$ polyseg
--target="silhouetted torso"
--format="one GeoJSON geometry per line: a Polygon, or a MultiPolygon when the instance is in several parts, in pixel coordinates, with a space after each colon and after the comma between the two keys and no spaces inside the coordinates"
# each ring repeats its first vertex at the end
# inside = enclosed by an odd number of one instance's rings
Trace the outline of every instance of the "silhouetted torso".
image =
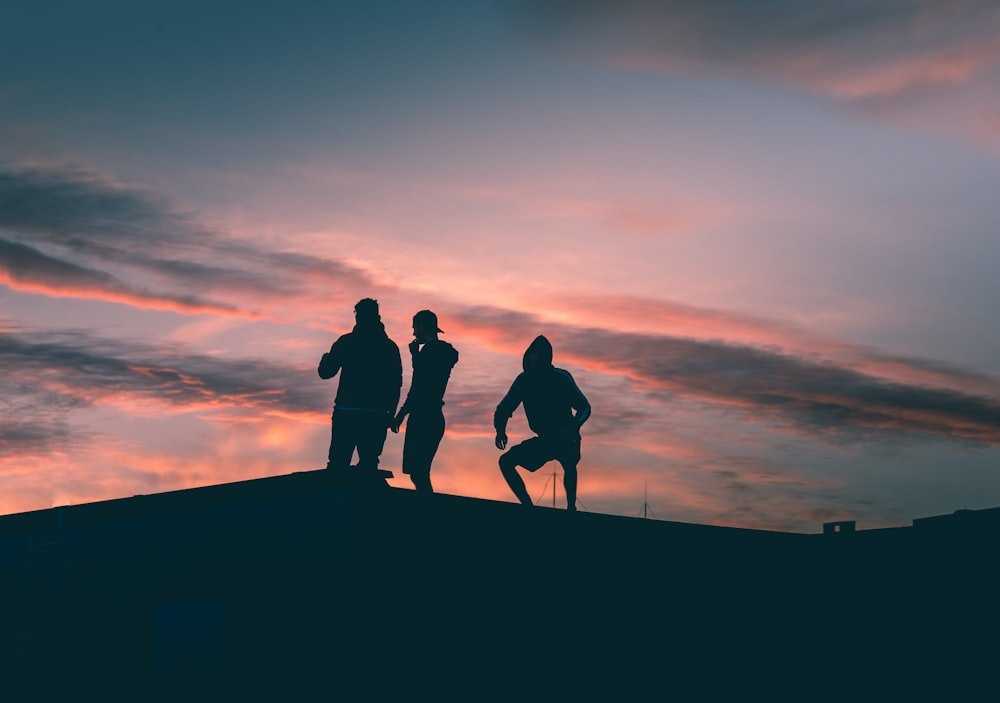
{"type": "Polygon", "coordinates": [[[398,347],[387,335],[381,322],[358,323],[351,333],[345,334],[336,340],[328,353],[324,354],[317,369],[321,378],[328,379],[340,372],[340,380],[335,402],[335,409],[357,409],[393,413],[398,403],[402,384],[402,365],[398,347]]]}
{"type": "Polygon", "coordinates": [[[412,356],[413,376],[410,389],[402,408],[409,413],[414,413],[439,410],[444,403],[443,398],[452,369],[458,360],[458,353],[452,345],[445,341],[437,339],[424,344],[420,351],[412,356]]]}
{"type": "Polygon", "coordinates": [[[525,353],[524,371],[518,375],[507,393],[496,408],[495,419],[503,418],[504,424],[522,402],[530,429],[541,437],[564,435],[569,432],[579,436],[579,427],[590,415],[590,405],[569,372],[551,365],[551,346],[536,340],[525,353]],[[527,356],[533,352],[540,354],[540,364],[532,369],[527,362],[527,356]]]}
{"type": "Polygon", "coordinates": [[[358,467],[366,471],[377,470],[387,431],[398,403],[402,384],[402,367],[398,347],[387,335],[377,314],[370,316],[359,316],[353,331],[338,338],[331,347],[330,351],[322,356],[318,369],[319,376],[327,380],[340,372],[340,379],[332,416],[330,445],[327,468],[336,471],[348,470],[355,449],[358,455],[358,467]]]}

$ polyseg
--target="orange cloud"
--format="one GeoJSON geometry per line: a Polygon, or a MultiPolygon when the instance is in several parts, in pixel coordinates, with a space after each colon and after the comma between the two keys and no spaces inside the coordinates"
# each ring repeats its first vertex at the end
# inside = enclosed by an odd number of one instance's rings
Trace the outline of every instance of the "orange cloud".
{"type": "Polygon", "coordinates": [[[125,304],[142,309],[160,310],[188,314],[201,314],[208,313],[254,320],[260,318],[259,314],[242,310],[228,305],[196,301],[188,301],[150,293],[132,292],[124,290],[114,290],[93,286],[83,286],[53,282],[43,282],[26,280],[15,272],[0,270],[0,283],[16,291],[44,295],[48,297],[86,299],[125,304]]]}

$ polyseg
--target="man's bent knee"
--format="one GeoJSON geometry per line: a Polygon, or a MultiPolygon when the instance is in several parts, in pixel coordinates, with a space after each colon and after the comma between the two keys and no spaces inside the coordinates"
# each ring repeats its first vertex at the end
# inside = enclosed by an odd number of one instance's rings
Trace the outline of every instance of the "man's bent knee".
{"type": "Polygon", "coordinates": [[[515,470],[516,466],[516,461],[511,457],[509,452],[500,456],[499,461],[499,465],[502,472],[507,473],[515,470]]]}

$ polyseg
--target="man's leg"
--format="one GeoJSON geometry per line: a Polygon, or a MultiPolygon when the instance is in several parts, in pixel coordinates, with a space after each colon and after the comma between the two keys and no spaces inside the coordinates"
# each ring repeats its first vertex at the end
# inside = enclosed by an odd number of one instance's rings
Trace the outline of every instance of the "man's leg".
{"type": "Polygon", "coordinates": [[[358,455],[358,470],[376,471],[378,467],[380,456],[383,450],[388,428],[388,417],[381,413],[357,413],[360,424],[357,443],[358,455]]]}
{"type": "Polygon", "coordinates": [[[568,443],[560,450],[558,459],[564,471],[564,485],[567,502],[567,511],[576,511],[577,476],[577,466],[580,459],[581,443],[579,439],[568,443]]]}
{"type": "Polygon", "coordinates": [[[331,440],[328,455],[328,463],[326,468],[341,471],[347,470],[353,455],[356,443],[356,431],[354,420],[351,413],[340,412],[334,411],[331,422],[331,440]]]}
{"type": "Polygon", "coordinates": [[[522,479],[516,469],[517,464],[515,458],[511,456],[511,450],[500,456],[499,463],[500,469],[507,483],[522,505],[532,506],[532,502],[522,479]]]}
{"type": "Polygon", "coordinates": [[[445,430],[444,414],[436,413],[411,413],[407,421],[402,464],[404,473],[409,474],[416,490],[423,492],[433,492],[430,477],[431,465],[445,430]]]}
{"type": "Polygon", "coordinates": [[[433,489],[430,478],[429,473],[411,473],[410,478],[416,491],[423,493],[433,493],[433,489]]]}
{"type": "Polygon", "coordinates": [[[561,463],[564,470],[564,485],[567,502],[567,511],[576,511],[577,472],[577,467],[576,463],[561,463]]]}

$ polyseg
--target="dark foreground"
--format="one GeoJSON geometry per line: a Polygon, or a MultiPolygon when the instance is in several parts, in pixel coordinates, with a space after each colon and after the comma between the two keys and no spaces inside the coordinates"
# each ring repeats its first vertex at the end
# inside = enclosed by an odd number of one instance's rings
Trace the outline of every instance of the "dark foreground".
{"type": "Polygon", "coordinates": [[[553,510],[444,495],[422,496],[410,491],[334,480],[323,471],[0,517],[0,613],[2,625],[0,697],[4,700],[200,701],[205,700],[380,700],[398,696],[473,699],[699,700],[786,699],[803,700],[944,700],[997,690],[993,672],[998,651],[996,554],[1000,525],[998,511],[966,511],[901,528],[832,535],[763,532],[553,510]]]}

